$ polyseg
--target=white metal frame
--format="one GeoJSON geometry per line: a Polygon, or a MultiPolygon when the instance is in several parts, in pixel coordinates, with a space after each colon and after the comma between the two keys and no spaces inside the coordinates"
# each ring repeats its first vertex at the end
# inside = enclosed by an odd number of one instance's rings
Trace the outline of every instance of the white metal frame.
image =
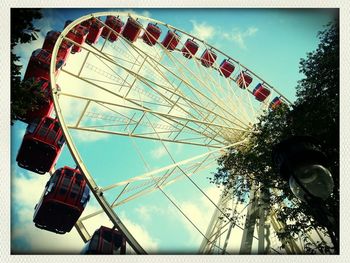
{"type": "MultiPolygon", "coordinates": [[[[137,254],[145,254],[146,252],[124,225],[112,208],[156,190],[161,190],[166,186],[175,182],[182,177],[190,178],[191,175],[214,164],[220,153],[223,149],[246,143],[246,138],[251,132],[252,123],[240,120],[249,115],[242,106],[242,113],[234,113],[226,108],[226,98],[219,97],[219,93],[213,92],[211,85],[218,83],[225,83],[217,88],[219,92],[229,89],[233,78],[227,79],[216,77],[208,77],[207,82],[201,79],[206,73],[199,64],[199,58],[192,58],[197,65],[198,72],[193,72],[186,64],[164,48],[153,57],[143,51],[135,45],[129,44],[131,49],[138,54],[130,69],[117,62],[116,55],[103,52],[106,41],[100,51],[93,47],[80,46],[88,52],[78,75],[65,70],[61,71],[123,100],[128,104],[113,103],[90,97],[61,92],[56,86],[55,67],[58,49],[63,39],[73,42],[76,45],[80,45],[66,38],[67,33],[75,26],[88,18],[110,15],[116,15],[141,19],[154,22],[181,33],[201,43],[204,47],[212,49],[219,54],[228,58],[239,66],[239,71],[244,70],[261,81],[267,87],[281,97],[285,103],[291,103],[281,93],[240,63],[209,44],[175,27],[153,19],[126,13],[116,12],[100,12],[81,17],[70,24],[64,29],[54,47],[50,70],[52,93],[57,116],[61,124],[68,147],[76,163],[85,177],[92,192],[100,205],[102,210],[79,220],[75,226],[83,240],[87,241],[90,237],[82,221],[100,213],[104,212],[117,228],[125,235],[128,242],[137,254]],[[98,186],[86,167],[78,151],[70,134],[69,130],[77,130],[126,136],[160,141],[165,147],[164,142],[172,142],[205,147],[211,149],[207,153],[178,163],[172,158],[174,163],[168,166],[119,183],[104,187],[98,186]],[[64,96],[84,100],[86,104],[77,121],[74,125],[67,125],[63,116],[59,100],[64,96]],[[113,116],[95,115],[87,110],[92,102],[115,113],[114,120],[119,121],[118,125],[88,126],[82,126],[82,119],[86,116],[102,120],[110,120],[113,116]],[[112,65],[121,68],[135,79],[131,83],[119,76],[122,80],[121,84],[114,83],[118,72],[109,75],[94,65],[88,65],[87,60],[90,54],[99,58],[105,66],[112,65]],[[165,101],[169,107],[169,112],[156,111],[153,107],[148,107],[144,101],[128,97],[129,92],[136,90],[152,100],[146,103],[161,104],[161,100],[165,101]],[[111,81],[99,81],[99,85],[95,81],[81,76],[84,65],[108,77],[111,81]],[[102,193],[121,185],[123,189],[112,204],[108,203],[102,193]],[[123,95],[104,89],[103,84],[112,84],[121,88],[129,84],[129,91],[123,95]],[[158,77],[159,83],[142,75],[139,71],[146,66],[152,68],[158,77]],[[134,116],[126,116],[114,110],[119,107],[134,111],[134,116]],[[174,65],[174,70],[163,65],[158,60],[165,56],[174,65]],[[137,88],[136,82],[140,82],[151,90],[150,94],[137,88]],[[148,126],[152,132],[142,133],[137,131],[139,126],[148,126]],[[125,199],[121,198],[123,194],[136,189],[142,189],[125,199]],[[192,98],[181,92],[181,87],[185,87],[194,94],[192,98]],[[170,83],[164,72],[174,76],[173,82],[179,80],[179,84],[170,83]],[[158,119],[162,121],[162,132],[153,119],[158,119]],[[185,113],[185,116],[172,113],[175,108],[185,113]],[[184,132],[191,134],[196,137],[181,137],[184,132]],[[118,127],[122,127],[123,131],[107,130],[118,127]],[[195,86],[193,81],[202,86],[204,91],[195,86]],[[186,74],[191,74],[193,80],[188,78],[186,74]],[[168,140],[164,135],[173,136],[168,140]],[[212,110],[208,105],[216,105],[212,110]],[[140,68],[134,70],[135,66],[140,68]],[[170,97],[165,96],[166,92],[170,97]]],[[[207,241],[202,244],[201,251],[205,251],[211,241],[207,237],[207,241]]],[[[229,90],[231,96],[227,100],[232,103],[234,99],[235,93],[229,90]]],[[[211,70],[219,71],[219,66],[216,61],[211,70]]],[[[216,214],[222,213],[222,206],[218,204],[216,214]]],[[[213,216],[212,225],[219,223],[213,216]]],[[[161,48],[160,42],[156,42],[156,48],[161,48]]],[[[213,234],[213,227],[206,235],[213,234]]],[[[128,61],[126,56],[118,59],[128,61]]],[[[181,50],[175,49],[174,54],[181,50]]],[[[248,103],[251,104],[250,96],[248,103]]]]}

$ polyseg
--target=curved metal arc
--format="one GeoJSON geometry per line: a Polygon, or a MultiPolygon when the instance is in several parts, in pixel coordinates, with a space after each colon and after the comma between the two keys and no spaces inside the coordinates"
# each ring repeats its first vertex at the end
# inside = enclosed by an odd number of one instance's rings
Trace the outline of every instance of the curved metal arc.
{"type": "MultiPolygon", "coordinates": [[[[121,65],[115,64],[127,71],[131,74],[135,74],[135,78],[137,76],[140,78],[145,79],[145,77],[138,75],[130,70],[129,70],[121,65]]],[[[134,101],[123,97],[123,98],[124,99],[136,104],[134,101]]],[[[107,91],[109,92],[116,96],[122,97],[114,93],[115,92],[107,91]]],[[[111,62],[112,63],[116,63],[108,58],[107,57],[107,61],[111,62]]],[[[72,75],[73,77],[73,74],[67,71],[64,70],[62,71],[72,75]]],[[[97,55],[99,54],[92,52],[94,51],[89,50],[89,52],[94,53],[92,54],[97,55]]],[[[103,89],[102,87],[95,84],[94,84],[95,86],[101,88],[99,89],[103,89]]],[[[73,41],[70,41],[73,43],[79,45],[77,46],[82,46],[73,41]]],[[[80,79],[87,82],[90,82],[86,79],[80,79]]],[[[143,81],[143,83],[147,85],[147,83],[143,81]]],[[[171,92],[171,90],[167,89],[167,90],[171,92]]],[[[85,49],[85,47],[81,47],[84,49],[85,49]]],[[[156,86],[157,84],[153,82],[156,86]]],[[[187,100],[188,100],[188,98],[184,98],[187,100]]],[[[202,105],[201,108],[202,106],[204,110],[204,108],[202,105]]],[[[222,115],[221,118],[223,118],[222,115]]],[[[75,76],[78,77],[80,76],[75,76]]],[[[193,103],[195,102],[190,102],[193,103]]],[[[160,85],[159,87],[161,87],[160,85]]],[[[217,114],[216,112],[215,114],[217,114]]]]}
{"type": "Polygon", "coordinates": [[[111,15],[127,16],[129,17],[147,20],[164,26],[170,29],[175,30],[196,40],[206,45],[217,52],[238,64],[251,74],[263,82],[267,86],[272,90],[282,97],[288,104],[293,105],[293,103],[287,99],[284,95],[267,82],[252,71],[247,67],[238,61],[227,54],[218,49],[204,41],[180,29],[168,24],[158,20],[140,15],[132,13],[124,12],[108,11],[104,11],[106,12],[99,12],[93,13],[89,15],[84,16],[74,21],[74,22],[78,22],[75,25],[85,20],[93,17],[97,17],[111,15]]]}
{"type": "MultiPolygon", "coordinates": [[[[293,105],[293,103],[288,100],[285,96],[272,86],[269,84],[263,79],[256,74],[247,67],[241,63],[237,60],[231,57],[227,54],[206,42],[180,29],[160,21],[150,18],[138,15],[135,17],[155,22],[173,30],[175,30],[196,40],[202,43],[224,56],[238,64],[247,71],[254,76],[262,81],[267,86],[282,97],[283,99],[291,105],[293,105]]],[[[131,16],[131,14],[128,15],[131,16]]]]}
{"type": "MultiPolygon", "coordinates": [[[[175,94],[174,91],[149,79],[144,76],[138,74],[109,58],[105,58],[107,61],[121,68],[127,72],[132,75],[144,84],[149,87],[160,96],[162,96],[160,92],[150,86],[148,82],[149,82],[175,95],[179,96],[187,102],[192,105],[196,105],[198,107],[202,108],[203,110],[207,110],[204,106],[197,103],[191,100],[185,96],[180,94],[175,94]]],[[[185,80],[184,80],[174,72],[170,71],[172,70],[167,69],[167,72],[171,73],[173,75],[178,79],[180,79],[185,83],[189,86],[188,87],[193,89],[206,99],[215,104],[218,105],[217,102],[214,101],[210,98],[202,93],[196,88],[185,80]]],[[[131,47],[140,54],[146,55],[145,60],[148,58],[154,63],[157,63],[157,66],[154,64],[153,65],[148,62],[149,63],[151,67],[155,67],[162,66],[160,67],[165,68],[165,66],[156,61],[146,53],[137,47],[130,45],[130,47],[131,47]]],[[[231,122],[232,121],[228,119],[224,116],[218,114],[218,112],[216,112],[212,114],[219,115],[221,119],[223,119],[227,120],[231,122]]],[[[192,107],[195,111],[199,110],[196,107],[192,107]]],[[[225,107],[219,106],[223,109],[222,110],[226,111],[225,107]]],[[[99,57],[99,54],[91,52],[95,55],[99,57]]],[[[167,100],[166,96],[163,99],[167,100]]],[[[185,110],[177,105],[180,108],[185,111],[185,110]]],[[[236,118],[237,121],[241,121],[240,120],[236,118]]],[[[237,123],[235,125],[239,126],[237,123]]],[[[188,114],[192,114],[190,113],[188,112],[188,114]]],[[[227,113],[229,113],[228,110],[227,113]]]]}
{"type": "MultiPolygon", "coordinates": [[[[60,120],[64,135],[67,141],[68,146],[81,170],[87,179],[89,185],[101,206],[105,209],[105,211],[112,221],[114,223],[118,226],[119,223],[120,227],[124,227],[119,219],[101,194],[99,189],[93,179],[89,174],[77,151],[68,131],[64,121],[58,101],[59,99],[57,93],[56,82],[54,74],[56,62],[56,58],[58,47],[62,41],[62,38],[59,38],[55,45],[53,52],[53,57],[51,63],[50,71],[50,75],[52,86],[52,92],[54,100],[55,109],[57,113],[58,119],[60,120]],[[72,153],[75,151],[75,154],[72,153]]],[[[67,34],[69,30],[82,21],[92,17],[98,14],[101,15],[109,15],[114,12],[102,12],[82,17],[78,19],[72,23],[62,32],[61,36],[67,34]]],[[[127,239],[133,247],[137,253],[145,252],[139,244],[134,240],[131,234],[127,239]],[[132,241],[135,241],[133,244],[132,241]]],[[[159,23],[164,25],[170,28],[169,25],[159,22],[159,23]]],[[[261,79],[252,72],[247,69],[253,75],[261,79]]],[[[146,18],[139,16],[141,18],[149,20],[153,19],[146,18]]],[[[180,30],[177,30],[187,35],[190,35],[180,30]]],[[[222,52],[213,47],[212,48],[223,54],[222,52]]],[[[281,95],[285,99],[279,92],[275,90],[275,92],[281,95]]],[[[128,16],[132,16],[129,13],[128,16]]],[[[128,232],[126,228],[124,230],[128,232]]]]}
{"type": "MultiPolygon", "coordinates": [[[[122,96],[106,89],[101,86],[97,85],[97,84],[82,78],[80,78],[81,80],[93,85],[103,90],[112,94],[117,97],[122,98],[127,101],[137,106],[146,109],[144,110],[149,110],[149,108],[141,105],[142,104],[137,103],[131,99],[125,98],[122,96]]],[[[190,130],[196,131],[195,129],[174,119],[169,119],[169,117],[165,115],[163,115],[163,118],[168,119],[190,130]]],[[[63,70],[63,72],[64,72],[78,78],[79,77],[75,75],[70,72],[63,70]]],[[[113,132],[109,132],[112,134],[113,134],[113,132]]],[[[106,132],[108,131],[104,131],[102,132],[106,132]]]]}
{"type": "Polygon", "coordinates": [[[57,117],[60,122],[62,130],[66,140],[67,145],[74,159],[80,170],[86,179],[89,186],[96,199],[114,225],[124,234],[130,246],[134,249],[137,254],[147,254],[146,252],[129,231],[126,227],[121,221],[114,211],[110,206],[107,201],[101,193],[96,183],[93,178],[89,173],[69,133],[64,120],[58,100],[59,100],[58,95],[57,97],[58,92],[56,84],[55,72],[56,64],[56,59],[59,47],[64,37],[74,26],[87,19],[92,16],[85,16],[76,20],[70,24],[65,28],[56,42],[52,53],[52,57],[50,67],[50,74],[51,88],[54,105],[57,117]]]}

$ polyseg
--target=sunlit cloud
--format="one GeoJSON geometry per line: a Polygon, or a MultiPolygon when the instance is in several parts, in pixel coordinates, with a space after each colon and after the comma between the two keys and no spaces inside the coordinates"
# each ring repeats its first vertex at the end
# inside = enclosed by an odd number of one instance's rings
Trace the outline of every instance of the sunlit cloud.
{"type": "Polygon", "coordinates": [[[198,22],[195,20],[190,20],[193,26],[193,29],[191,30],[191,34],[205,41],[211,40],[216,34],[217,33],[216,28],[207,24],[206,22],[198,22]]]}
{"type": "Polygon", "coordinates": [[[13,213],[11,239],[12,242],[11,249],[13,253],[29,253],[33,254],[52,253],[79,253],[82,247],[83,243],[80,237],[76,231],[72,231],[64,235],[60,235],[50,232],[41,230],[35,227],[33,221],[34,208],[42,195],[48,176],[44,175],[39,175],[34,173],[28,172],[26,177],[25,173],[20,173],[13,168],[12,171],[12,207],[13,213]],[[20,248],[19,244],[26,244],[20,248]]]}
{"type": "Polygon", "coordinates": [[[239,29],[235,29],[230,32],[231,33],[226,33],[226,32],[222,34],[223,38],[229,41],[232,41],[236,43],[239,47],[243,49],[247,49],[247,47],[246,42],[247,38],[253,37],[258,32],[258,28],[254,27],[250,27],[245,30],[246,31],[242,31],[239,29]]]}
{"type": "Polygon", "coordinates": [[[166,148],[162,145],[163,146],[159,146],[159,147],[154,149],[151,151],[151,155],[156,159],[160,159],[165,156],[167,155],[167,153],[166,148]]]}
{"type": "MultiPolygon", "coordinates": [[[[39,201],[49,176],[35,174],[28,171],[27,176],[13,168],[12,175],[12,204],[13,214],[16,220],[12,220],[11,246],[13,253],[48,254],[79,254],[84,244],[84,243],[74,227],[69,233],[61,235],[36,228],[32,222],[35,204],[39,201]],[[26,244],[22,247],[20,244],[26,244]],[[30,186],[30,191],[27,190],[30,186]]],[[[146,249],[150,251],[157,251],[158,247],[158,243],[153,239],[149,233],[134,221],[127,218],[122,212],[119,216],[132,234],[137,237],[138,242],[146,249]]],[[[102,225],[112,227],[110,220],[104,214],[100,214],[85,221],[83,221],[87,228],[90,235],[102,225]]],[[[92,201],[92,204],[88,204],[84,211],[83,216],[87,215],[100,209],[100,207],[92,201]]]]}
{"type": "Polygon", "coordinates": [[[193,26],[193,27],[190,33],[195,36],[202,40],[207,41],[215,39],[224,39],[227,41],[233,42],[238,45],[242,49],[247,49],[247,43],[246,45],[247,38],[253,37],[258,32],[258,28],[254,26],[251,26],[244,30],[239,28],[235,28],[230,32],[224,31],[219,27],[212,26],[208,24],[204,21],[205,22],[199,22],[195,20],[190,20],[193,26]]]}
{"type": "Polygon", "coordinates": [[[132,235],[137,238],[138,243],[147,251],[151,253],[157,253],[159,245],[155,239],[153,239],[151,233],[148,232],[142,225],[138,224],[126,217],[126,214],[122,211],[119,215],[123,223],[125,224],[132,235]]]}

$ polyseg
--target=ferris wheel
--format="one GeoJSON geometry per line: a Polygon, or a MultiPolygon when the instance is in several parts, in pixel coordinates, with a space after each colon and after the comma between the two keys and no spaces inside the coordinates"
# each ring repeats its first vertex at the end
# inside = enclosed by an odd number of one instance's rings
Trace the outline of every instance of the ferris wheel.
{"type": "MultiPolygon", "coordinates": [[[[56,114],[69,149],[101,209],[79,219],[74,225],[85,242],[92,238],[88,228],[89,219],[104,213],[116,228],[122,232],[131,248],[138,254],[148,253],[144,246],[118,215],[119,207],[155,195],[162,198],[204,238],[199,251],[206,253],[218,249],[219,253],[225,253],[228,237],[222,245],[216,244],[222,229],[228,232],[236,222],[219,220],[220,216],[228,218],[225,207],[235,201],[226,196],[214,201],[204,189],[208,181],[204,174],[215,169],[216,161],[229,147],[245,146],[253,130],[253,126],[264,111],[272,110],[282,103],[291,104],[279,91],[238,61],[206,42],[182,30],[160,21],[134,14],[119,12],[100,12],[81,17],[66,24],[53,49],[50,70],[50,81],[56,114]],[[180,186],[182,182],[186,182],[183,191],[193,191],[205,198],[215,211],[207,228],[203,230],[185,213],[170,190],[180,186]],[[68,44],[73,45],[71,55],[64,59],[64,66],[57,73],[61,49],[68,44]],[[159,159],[152,158],[152,153],[158,154],[159,159]],[[84,32],[84,24],[89,30],[84,32]]],[[[164,232],[166,227],[158,226],[164,232]]]]}

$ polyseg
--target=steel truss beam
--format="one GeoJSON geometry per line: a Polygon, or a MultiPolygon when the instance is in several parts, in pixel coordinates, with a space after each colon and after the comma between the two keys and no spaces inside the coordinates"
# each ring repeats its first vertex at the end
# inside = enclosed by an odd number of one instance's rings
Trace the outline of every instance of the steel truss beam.
{"type": "MultiPolygon", "coordinates": [[[[56,113],[61,125],[69,149],[77,165],[86,179],[90,189],[104,212],[112,222],[114,226],[124,234],[128,242],[137,254],[146,254],[146,252],[121,221],[113,209],[117,205],[144,195],[174,182],[184,176],[188,177],[211,164],[210,159],[205,158],[196,165],[188,165],[187,170],[182,167],[185,163],[176,163],[156,173],[162,174],[156,179],[152,176],[157,172],[150,173],[121,184],[125,187],[114,200],[112,204],[107,201],[103,193],[108,190],[114,188],[116,184],[102,188],[98,186],[86,167],[69,133],[69,129],[75,129],[107,133],[142,138],[151,138],[150,134],[136,133],[137,126],[144,124],[143,119],[150,115],[165,122],[175,129],[170,131],[176,135],[171,140],[161,137],[162,132],[155,129],[152,135],[156,135],[161,142],[179,142],[194,145],[216,148],[218,151],[231,146],[232,142],[245,143],[243,139],[249,132],[252,124],[243,122],[228,109],[225,104],[225,98],[221,98],[213,91],[211,85],[216,81],[210,78],[208,83],[195,76],[196,81],[207,90],[201,90],[193,84],[186,74],[186,69],[193,77],[193,72],[163,47],[161,56],[153,56],[144,52],[134,45],[129,45],[121,35],[123,45],[128,45],[138,54],[137,58],[129,49],[130,55],[137,59],[131,61],[133,67],[129,68],[119,63],[119,59],[115,56],[103,52],[107,38],[100,51],[92,46],[88,49],[88,53],[77,75],[63,70],[63,71],[122,100],[128,104],[123,106],[142,113],[142,117],[135,119],[129,116],[123,116],[128,120],[127,124],[117,124],[127,129],[134,125],[132,132],[108,131],[89,128],[82,125],[91,103],[99,103],[104,107],[115,106],[104,101],[99,102],[91,98],[85,98],[86,104],[75,125],[67,126],[60,107],[59,99],[62,94],[56,85],[55,67],[58,50],[63,39],[71,42],[76,45],[86,49],[85,45],[80,45],[66,38],[67,33],[75,26],[85,20],[94,17],[109,15],[114,12],[102,12],[81,17],[70,24],[64,29],[54,47],[50,69],[50,75],[53,97],[56,113]],[[88,57],[92,54],[99,58],[114,74],[107,73],[107,78],[115,80],[120,77],[124,80],[120,85],[113,82],[82,77],[84,67],[87,63],[88,57]],[[146,107],[144,102],[130,96],[132,92],[142,92],[150,98],[168,109],[167,113],[158,112],[150,107],[146,107]],[[123,95],[110,91],[97,83],[102,83],[116,86],[128,88],[127,93],[123,95]],[[160,83],[141,74],[140,70],[149,68],[154,69],[160,83]],[[158,59],[164,55],[176,65],[175,70],[167,69],[158,59]],[[180,138],[188,130],[203,137],[196,138],[203,141],[199,143],[193,142],[194,138],[180,138]],[[124,70],[128,74],[126,78],[122,78],[112,67],[112,65],[124,70]],[[132,191],[138,190],[143,189],[124,199],[122,197],[132,191]],[[187,116],[179,116],[171,112],[177,111],[183,111],[187,116]],[[146,179],[146,184],[133,186],[132,184],[146,179]],[[189,97],[183,90],[185,86],[193,96],[189,97]],[[172,82],[165,74],[170,74],[175,78],[172,82]],[[182,80],[178,85],[173,84],[174,80],[182,80]],[[133,77],[135,81],[127,82],[129,76],[133,77]],[[139,66],[138,70],[133,70],[135,66],[139,66]],[[139,56],[142,60],[139,65],[139,56]]],[[[85,243],[90,237],[82,221],[90,217],[88,216],[79,220],[75,226],[85,243]]],[[[217,239],[218,233],[224,226],[220,224],[216,224],[217,232],[210,230],[209,240],[217,239]]],[[[139,16],[141,18],[156,22],[187,35],[187,33],[159,21],[139,16]]],[[[227,57],[227,55],[193,36],[191,37],[227,57]]],[[[238,62],[237,60],[231,59],[255,76],[261,79],[238,62]]],[[[270,88],[279,94],[277,90],[266,84],[270,88]]],[[[149,121],[150,126],[154,129],[153,123],[149,121]]],[[[209,245],[210,241],[202,247],[209,245]]],[[[122,62],[128,62],[125,58],[122,62]]],[[[106,25],[106,28],[112,29],[106,25]]]]}

